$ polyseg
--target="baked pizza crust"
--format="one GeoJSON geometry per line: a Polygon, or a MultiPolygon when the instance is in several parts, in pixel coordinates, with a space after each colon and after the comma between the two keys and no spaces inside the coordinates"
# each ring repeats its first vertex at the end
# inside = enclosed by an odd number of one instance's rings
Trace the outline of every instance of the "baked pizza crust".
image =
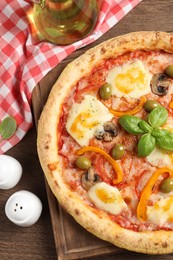
{"type": "Polygon", "coordinates": [[[150,254],[164,254],[173,252],[173,231],[153,231],[137,232],[125,229],[110,220],[106,213],[99,211],[96,209],[91,210],[81,199],[77,194],[70,190],[68,186],[63,182],[62,173],[63,175],[61,159],[58,155],[57,145],[59,136],[57,132],[57,128],[61,112],[62,105],[72,86],[82,77],[91,71],[93,67],[97,65],[101,60],[118,56],[127,52],[132,52],[136,50],[163,50],[169,52],[173,52],[173,34],[169,34],[164,32],[151,32],[135,32],[113,38],[91,49],[68,65],[59,77],[52,89],[47,102],[41,115],[38,126],[38,138],[37,142],[39,159],[49,185],[60,204],[68,213],[72,215],[79,224],[92,233],[102,239],[110,242],[119,247],[138,252],[150,254]]]}

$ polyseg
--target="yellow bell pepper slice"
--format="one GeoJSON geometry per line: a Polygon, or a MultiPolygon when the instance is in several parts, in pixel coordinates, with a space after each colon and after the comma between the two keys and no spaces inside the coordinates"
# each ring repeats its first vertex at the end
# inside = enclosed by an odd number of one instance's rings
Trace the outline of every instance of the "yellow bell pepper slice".
{"type": "Polygon", "coordinates": [[[142,96],[140,100],[139,101],[139,102],[135,107],[130,110],[124,111],[117,111],[113,109],[108,107],[105,102],[101,99],[99,95],[97,93],[97,98],[105,105],[114,116],[120,117],[127,114],[132,115],[136,114],[143,108],[144,104],[147,100],[146,96],[142,96]]]}
{"type": "Polygon", "coordinates": [[[145,186],[143,190],[142,191],[141,195],[140,200],[137,207],[137,213],[138,219],[142,221],[146,221],[147,217],[147,213],[146,215],[147,209],[147,205],[150,195],[151,197],[152,191],[152,190],[156,182],[161,175],[165,173],[169,173],[170,177],[173,177],[173,169],[171,169],[167,167],[163,167],[163,168],[157,170],[148,181],[145,186]]]}
{"type": "Polygon", "coordinates": [[[109,108],[109,111],[114,115],[118,117],[128,114],[132,115],[136,114],[142,109],[144,104],[147,100],[148,99],[144,96],[142,96],[138,104],[133,109],[126,111],[118,111],[114,110],[111,108],[109,108]]]}
{"type": "Polygon", "coordinates": [[[76,152],[76,155],[80,156],[81,155],[85,153],[85,152],[89,152],[90,151],[98,153],[105,157],[111,164],[113,168],[113,169],[116,173],[117,177],[116,179],[113,179],[113,183],[116,184],[121,182],[123,178],[123,173],[121,168],[118,162],[117,162],[107,153],[102,149],[101,149],[97,147],[91,146],[87,146],[85,147],[84,147],[80,149],[76,152]]]}
{"type": "Polygon", "coordinates": [[[169,103],[169,108],[173,109],[173,95],[171,95],[171,99],[169,103]]]}

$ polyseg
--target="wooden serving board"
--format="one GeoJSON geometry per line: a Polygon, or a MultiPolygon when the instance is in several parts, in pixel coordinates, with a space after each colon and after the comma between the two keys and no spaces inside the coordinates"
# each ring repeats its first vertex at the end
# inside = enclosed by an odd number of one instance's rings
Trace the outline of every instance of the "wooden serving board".
{"type": "MultiPolygon", "coordinates": [[[[68,214],[60,207],[57,200],[50,189],[48,185],[46,180],[45,180],[50,212],[56,247],[58,259],[60,260],[71,259],[82,259],[88,257],[100,256],[104,256],[112,254],[116,254],[125,251],[114,246],[107,242],[101,240],[96,237],[88,232],[82,227],[68,214]]],[[[57,78],[59,67],[57,67],[49,73],[44,79],[44,80],[37,85],[34,90],[32,98],[33,110],[34,118],[37,125],[41,112],[48,97],[50,91],[54,83],[57,78]]]]}

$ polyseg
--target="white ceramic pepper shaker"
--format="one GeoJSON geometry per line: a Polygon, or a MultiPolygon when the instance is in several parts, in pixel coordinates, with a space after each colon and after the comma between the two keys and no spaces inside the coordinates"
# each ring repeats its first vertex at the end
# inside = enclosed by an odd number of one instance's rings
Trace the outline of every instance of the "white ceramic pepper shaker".
{"type": "Polygon", "coordinates": [[[40,216],[42,211],[42,204],[39,198],[34,194],[30,192],[25,190],[20,190],[22,191],[15,192],[7,201],[5,207],[5,211],[6,215],[10,221],[14,222],[13,223],[22,227],[28,227],[36,223],[40,216]]]}
{"type": "Polygon", "coordinates": [[[22,174],[22,167],[20,163],[14,158],[10,156],[6,155],[0,155],[0,189],[4,189],[4,190],[13,188],[13,187],[17,185],[17,184],[21,178],[22,174]]]}

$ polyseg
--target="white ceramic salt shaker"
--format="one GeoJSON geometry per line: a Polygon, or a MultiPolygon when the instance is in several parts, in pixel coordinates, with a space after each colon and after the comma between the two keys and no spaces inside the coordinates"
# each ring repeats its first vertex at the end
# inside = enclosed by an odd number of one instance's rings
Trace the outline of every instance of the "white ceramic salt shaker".
{"type": "Polygon", "coordinates": [[[34,194],[30,192],[25,190],[20,190],[22,191],[15,192],[7,201],[5,207],[5,211],[6,215],[10,221],[14,222],[13,223],[22,227],[28,227],[36,223],[40,216],[42,211],[42,204],[39,198],[34,194]]]}
{"type": "Polygon", "coordinates": [[[21,178],[22,174],[22,167],[20,163],[14,158],[10,156],[6,155],[0,155],[0,189],[4,189],[4,190],[13,188],[13,187],[17,185],[17,184],[21,178]]]}

